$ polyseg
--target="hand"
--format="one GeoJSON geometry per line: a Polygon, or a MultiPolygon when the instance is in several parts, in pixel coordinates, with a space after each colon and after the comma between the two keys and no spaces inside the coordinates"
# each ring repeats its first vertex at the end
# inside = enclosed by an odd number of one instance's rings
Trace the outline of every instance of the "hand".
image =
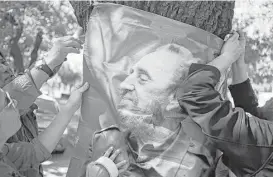
{"type": "Polygon", "coordinates": [[[227,39],[223,46],[221,50],[221,55],[225,55],[225,56],[229,61],[230,59],[232,64],[234,62],[237,60],[242,56],[243,57],[245,51],[245,47],[246,41],[243,33],[241,31],[239,32],[233,32],[231,36],[227,39]]]}
{"type": "Polygon", "coordinates": [[[241,83],[247,80],[248,78],[247,66],[244,59],[245,53],[245,49],[246,41],[242,32],[239,32],[240,37],[239,38],[240,44],[242,47],[242,53],[237,61],[235,61],[232,65],[232,83],[233,85],[241,83]]]}
{"type": "Polygon", "coordinates": [[[64,106],[68,109],[67,110],[74,113],[80,108],[82,100],[82,95],[87,89],[88,91],[89,85],[86,81],[86,83],[73,91],[70,96],[66,105],[64,106]]]}
{"type": "Polygon", "coordinates": [[[50,51],[49,51],[45,60],[46,63],[50,68],[52,70],[56,67],[62,64],[69,53],[74,53],[78,54],[80,53],[80,49],[82,49],[82,42],[78,39],[75,38],[71,36],[67,36],[63,37],[55,39],[53,46],[50,51]]]}
{"type": "Polygon", "coordinates": [[[221,51],[221,55],[216,58],[207,64],[216,67],[221,73],[225,72],[229,67],[243,55],[245,46],[245,40],[244,36],[242,32],[236,33],[238,32],[233,32],[233,33],[226,41],[223,46],[221,51]]]}
{"type": "Polygon", "coordinates": [[[7,101],[6,94],[0,87],[0,111],[2,111],[7,105],[7,101]]]}
{"type": "Polygon", "coordinates": [[[123,171],[127,169],[126,167],[125,169],[125,165],[127,164],[127,161],[126,160],[120,161],[118,161],[116,160],[119,155],[121,152],[121,150],[120,149],[116,150],[113,153],[114,148],[112,147],[111,147],[105,152],[104,156],[109,158],[116,164],[117,168],[119,171],[119,173],[125,172],[123,171]]]}

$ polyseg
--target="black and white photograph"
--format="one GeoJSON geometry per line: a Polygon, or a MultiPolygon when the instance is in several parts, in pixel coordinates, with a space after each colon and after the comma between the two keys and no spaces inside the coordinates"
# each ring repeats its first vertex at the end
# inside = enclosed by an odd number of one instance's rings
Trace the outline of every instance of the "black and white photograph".
{"type": "Polygon", "coordinates": [[[139,0],[118,1],[74,0],[53,0],[31,1],[0,0],[0,177],[269,177],[273,176],[273,9],[273,0],[242,0],[210,1],[188,0],[173,1],[139,0]]]}

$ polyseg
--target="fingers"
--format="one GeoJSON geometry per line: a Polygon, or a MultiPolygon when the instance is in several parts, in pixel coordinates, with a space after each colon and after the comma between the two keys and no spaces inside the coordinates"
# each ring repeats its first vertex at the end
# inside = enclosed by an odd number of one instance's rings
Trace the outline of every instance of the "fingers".
{"type": "Polygon", "coordinates": [[[127,164],[127,162],[128,161],[124,160],[120,162],[116,164],[116,165],[118,169],[127,164]]]}
{"type": "Polygon", "coordinates": [[[65,42],[64,41],[64,45],[67,47],[71,47],[79,49],[82,49],[82,44],[75,40],[69,40],[65,42]]]}
{"type": "Polygon", "coordinates": [[[236,32],[234,32],[230,38],[227,40],[234,40],[232,41],[237,40],[238,40],[239,36],[240,35],[236,32]]]}
{"type": "Polygon", "coordinates": [[[243,32],[242,31],[238,31],[239,36],[239,40],[245,40],[245,37],[243,32]]]}
{"type": "Polygon", "coordinates": [[[87,81],[84,85],[79,88],[79,90],[82,94],[83,93],[87,90],[88,90],[89,86],[89,83],[87,81]]]}
{"type": "Polygon", "coordinates": [[[113,162],[117,156],[122,152],[118,149],[118,150],[115,151],[110,157],[110,158],[113,162]]]}
{"type": "Polygon", "coordinates": [[[74,41],[78,42],[80,44],[84,43],[80,40],[81,39],[75,38],[72,36],[64,36],[66,37],[62,37],[61,39],[63,42],[74,41]]]}
{"type": "Polygon", "coordinates": [[[80,50],[76,48],[72,47],[66,47],[63,49],[64,53],[69,54],[67,53],[72,53],[79,54],[80,52],[80,50]]]}
{"type": "Polygon", "coordinates": [[[109,157],[112,152],[114,148],[112,147],[108,148],[109,149],[105,152],[104,156],[106,157],[109,157]]]}
{"type": "Polygon", "coordinates": [[[83,28],[79,27],[76,31],[73,36],[75,39],[79,39],[83,34],[83,28]]]}
{"type": "Polygon", "coordinates": [[[86,83],[78,86],[76,86],[74,91],[76,91],[76,90],[80,92],[80,93],[84,93],[87,89],[88,91],[89,86],[89,84],[87,81],[86,83]]]}
{"type": "Polygon", "coordinates": [[[239,35],[239,40],[242,47],[245,47],[246,43],[246,39],[244,33],[242,31],[238,31],[239,35]]]}

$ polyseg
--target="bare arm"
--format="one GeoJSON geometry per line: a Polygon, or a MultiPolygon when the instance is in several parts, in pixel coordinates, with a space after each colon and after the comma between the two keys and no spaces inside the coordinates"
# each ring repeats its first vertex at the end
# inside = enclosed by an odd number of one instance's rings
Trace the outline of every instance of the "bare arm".
{"type": "Polygon", "coordinates": [[[38,137],[40,141],[49,152],[52,152],[56,146],[60,139],[64,131],[71,119],[73,115],[79,108],[81,104],[82,95],[89,87],[90,86],[86,83],[81,87],[73,92],[72,93],[67,103],[61,110],[55,118],[51,123],[38,137]]]}

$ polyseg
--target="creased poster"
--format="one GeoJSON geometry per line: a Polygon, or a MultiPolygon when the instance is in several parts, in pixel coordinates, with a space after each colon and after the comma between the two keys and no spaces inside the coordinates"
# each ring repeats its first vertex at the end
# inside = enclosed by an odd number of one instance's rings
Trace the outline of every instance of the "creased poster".
{"type": "MultiPolygon", "coordinates": [[[[117,114],[116,107],[119,100],[119,85],[127,76],[131,67],[138,61],[150,53],[165,45],[172,44],[183,46],[189,50],[193,57],[202,59],[203,63],[206,63],[219,55],[223,40],[213,34],[192,26],[154,14],[125,6],[108,3],[98,3],[93,10],[89,21],[84,51],[83,72],[84,81],[90,82],[90,88],[88,92],[84,94],[84,97],[81,111],[82,115],[78,128],[78,141],[75,146],[74,154],[71,160],[67,176],[71,177],[79,176],[82,165],[86,158],[90,142],[95,131],[108,126],[117,122],[117,114]],[[111,115],[111,118],[103,119],[102,115],[107,109],[111,115]]],[[[226,79],[222,76],[221,81],[217,87],[220,92],[224,95],[226,94],[226,79]]],[[[181,60],[187,60],[187,58],[181,58],[181,60]]]]}

